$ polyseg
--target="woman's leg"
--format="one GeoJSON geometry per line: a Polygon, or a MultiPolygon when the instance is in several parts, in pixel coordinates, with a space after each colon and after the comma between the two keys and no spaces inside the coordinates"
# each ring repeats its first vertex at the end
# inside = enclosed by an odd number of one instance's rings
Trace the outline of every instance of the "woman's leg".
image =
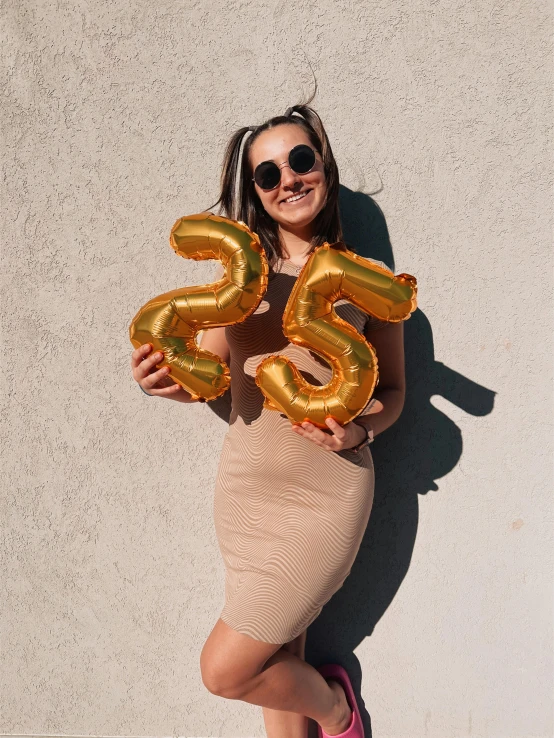
{"type": "MultiPolygon", "coordinates": [[[[263,714],[267,738],[307,738],[308,732],[308,717],[299,713],[272,709],[267,707],[263,707],[263,714]]],[[[303,660],[305,659],[305,648],[307,632],[305,629],[301,634],[291,641],[283,645],[281,649],[285,650],[303,660]]]]}
{"type": "Polygon", "coordinates": [[[234,630],[219,618],[202,650],[200,662],[203,683],[210,692],[226,698],[239,700],[276,710],[295,713],[312,718],[330,735],[341,733],[349,726],[352,712],[348,704],[344,691],[338,682],[326,681],[316,669],[294,654],[282,648],[283,644],[272,644],[257,640],[234,630]]]}

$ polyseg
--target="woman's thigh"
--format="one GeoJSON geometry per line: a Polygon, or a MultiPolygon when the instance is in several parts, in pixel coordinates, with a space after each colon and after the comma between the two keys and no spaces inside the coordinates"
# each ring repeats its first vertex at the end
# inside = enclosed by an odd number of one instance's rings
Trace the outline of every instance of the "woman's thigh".
{"type": "MultiPolygon", "coordinates": [[[[223,620],[218,619],[203,647],[200,657],[200,663],[203,683],[209,691],[220,695],[233,693],[243,684],[263,670],[263,665],[275,652],[282,648],[284,644],[272,644],[257,640],[232,629],[223,620]]],[[[298,647],[297,638],[290,642],[291,647],[298,647]]]]}
{"type": "Polygon", "coordinates": [[[305,658],[305,649],[307,633],[307,630],[305,630],[291,641],[283,645],[282,648],[286,650],[304,660],[305,658]]]}

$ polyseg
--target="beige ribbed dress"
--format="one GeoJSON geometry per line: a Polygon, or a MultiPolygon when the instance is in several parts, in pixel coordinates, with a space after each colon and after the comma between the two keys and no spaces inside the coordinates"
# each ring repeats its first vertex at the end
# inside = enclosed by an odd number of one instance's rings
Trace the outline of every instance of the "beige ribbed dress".
{"type": "MultiPolygon", "coordinates": [[[[283,644],[293,639],[312,623],[349,574],[366,528],[373,502],[374,472],[371,451],[367,446],[358,454],[350,451],[330,452],[294,432],[289,419],[277,411],[263,408],[263,396],[254,379],[257,366],[265,356],[277,353],[292,359],[306,379],[314,384],[325,384],[331,377],[331,368],[318,355],[290,343],[283,334],[282,318],[286,303],[300,270],[289,261],[281,261],[269,274],[267,291],[258,309],[246,321],[225,328],[230,354],[232,410],[219,464],[214,500],[214,519],[217,538],[225,566],[225,604],[219,616],[228,626],[255,639],[275,644],[283,644]]],[[[362,333],[387,324],[367,315],[344,299],[334,304],[337,314],[362,333]]]]}

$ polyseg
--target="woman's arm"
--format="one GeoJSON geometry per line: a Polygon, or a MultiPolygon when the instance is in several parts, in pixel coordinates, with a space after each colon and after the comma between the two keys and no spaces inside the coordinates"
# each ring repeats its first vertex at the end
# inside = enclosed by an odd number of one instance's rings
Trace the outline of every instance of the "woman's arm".
{"type": "Polygon", "coordinates": [[[406,387],[405,376],[404,333],[404,322],[390,323],[376,330],[366,331],[365,336],[375,349],[378,359],[379,382],[371,398],[377,401],[369,413],[356,416],[356,422],[372,429],[375,436],[387,429],[397,420],[401,413],[404,404],[406,387]]]}
{"type": "Polygon", "coordinates": [[[403,322],[394,324],[390,323],[377,329],[366,331],[365,336],[375,349],[378,357],[379,383],[373,395],[369,410],[364,414],[357,415],[355,421],[342,426],[330,417],[326,422],[331,434],[326,432],[307,421],[299,425],[291,425],[292,431],[309,439],[329,451],[338,451],[356,446],[363,440],[365,432],[359,425],[372,429],[375,436],[392,425],[400,415],[404,403],[405,391],[404,340],[403,322]]]}
{"type": "Polygon", "coordinates": [[[228,363],[230,358],[230,353],[229,346],[226,339],[225,332],[225,327],[218,327],[205,330],[202,334],[199,344],[202,349],[209,351],[217,355],[220,359],[226,363],[228,363]]]}

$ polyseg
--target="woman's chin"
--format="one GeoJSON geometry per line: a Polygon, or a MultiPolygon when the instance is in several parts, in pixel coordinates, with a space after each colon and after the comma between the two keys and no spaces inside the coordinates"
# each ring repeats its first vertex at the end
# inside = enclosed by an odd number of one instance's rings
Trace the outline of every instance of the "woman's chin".
{"type": "Polygon", "coordinates": [[[293,226],[299,228],[309,225],[316,217],[318,213],[311,208],[305,208],[303,212],[287,213],[280,211],[275,219],[278,222],[283,225],[293,226]]]}
{"type": "Polygon", "coordinates": [[[297,230],[307,228],[313,220],[313,217],[305,220],[288,220],[280,219],[278,222],[280,226],[286,230],[297,230]]]}

